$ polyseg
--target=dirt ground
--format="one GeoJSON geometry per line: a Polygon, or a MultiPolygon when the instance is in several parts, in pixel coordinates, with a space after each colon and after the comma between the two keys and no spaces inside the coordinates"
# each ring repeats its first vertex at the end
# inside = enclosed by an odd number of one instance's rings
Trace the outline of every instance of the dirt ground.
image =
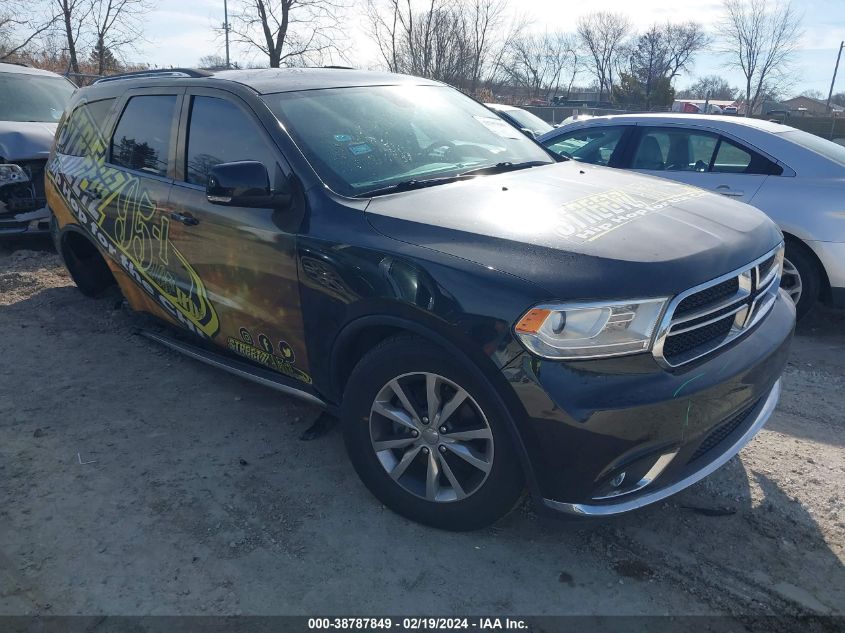
{"type": "Polygon", "coordinates": [[[282,395],[177,355],[136,334],[142,320],[122,308],[116,299],[87,300],[76,289],[48,245],[30,242],[0,245],[0,557],[0,614],[524,614],[844,614],[845,604],[845,313],[820,309],[799,327],[777,412],[757,438],[722,470],[667,502],[618,519],[584,524],[537,517],[528,503],[492,528],[467,534],[444,533],[410,523],[382,507],[359,482],[347,460],[338,429],[312,442],[298,439],[320,411],[282,395]]]}

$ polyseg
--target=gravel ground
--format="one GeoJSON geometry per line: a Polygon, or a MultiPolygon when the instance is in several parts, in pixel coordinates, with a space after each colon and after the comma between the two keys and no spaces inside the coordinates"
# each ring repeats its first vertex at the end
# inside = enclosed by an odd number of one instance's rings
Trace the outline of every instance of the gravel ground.
{"type": "Polygon", "coordinates": [[[384,509],[360,484],[346,458],[338,430],[308,443],[298,440],[320,411],[170,352],[135,334],[143,319],[124,310],[116,297],[90,301],[79,293],[46,243],[0,244],[0,470],[0,615],[21,614],[450,614],[724,614],[729,616],[845,613],[845,313],[818,309],[798,330],[778,409],[763,432],[728,466],[668,502],[615,520],[584,523],[537,518],[529,502],[491,529],[466,534],[443,533],[415,525],[384,509]]]}

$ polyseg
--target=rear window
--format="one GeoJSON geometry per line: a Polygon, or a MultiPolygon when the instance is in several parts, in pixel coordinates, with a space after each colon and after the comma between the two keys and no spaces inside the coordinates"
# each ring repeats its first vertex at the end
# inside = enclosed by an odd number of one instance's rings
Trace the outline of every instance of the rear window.
{"type": "Polygon", "coordinates": [[[538,136],[546,133],[554,129],[553,127],[532,113],[521,109],[515,109],[511,110],[506,110],[505,114],[511,117],[522,127],[531,131],[538,136]]]}
{"type": "Polygon", "coordinates": [[[103,130],[106,119],[115,100],[111,98],[92,102],[83,103],[75,108],[60,130],[57,143],[57,151],[63,154],[76,156],[103,155],[105,151],[105,146],[103,130]]]}
{"type": "Polygon", "coordinates": [[[779,133],[782,137],[841,165],[845,165],[845,147],[833,142],[800,130],[790,130],[790,131],[779,133]]]}
{"type": "Polygon", "coordinates": [[[172,130],[175,115],[176,95],[156,95],[154,96],[138,96],[130,99],[115,130],[111,145],[111,162],[116,165],[165,177],[170,154],[172,130]]]}

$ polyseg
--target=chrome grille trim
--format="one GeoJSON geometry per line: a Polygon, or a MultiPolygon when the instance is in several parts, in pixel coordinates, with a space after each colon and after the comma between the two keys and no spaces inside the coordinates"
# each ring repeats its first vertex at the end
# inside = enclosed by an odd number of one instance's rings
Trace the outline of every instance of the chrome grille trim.
{"type": "Polygon", "coordinates": [[[656,332],[652,353],[661,366],[672,369],[697,360],[728,344],[749,330],[763,319],[773,306],[778,294],[784,245],[782,241],[778,246],[743,267],[687,290],[674,297],[665,311],[656,332]],[[666,358],[663,348],[671,337],[694,331],[733,317],[730,329],[724,338],[718,337],[682,353],[680,358],[666,358]],[[734,278],[738,278],[738,291],[731,296],[674,318],[674,314],[679,305],[689,297],[723,283],[734,278]]]}

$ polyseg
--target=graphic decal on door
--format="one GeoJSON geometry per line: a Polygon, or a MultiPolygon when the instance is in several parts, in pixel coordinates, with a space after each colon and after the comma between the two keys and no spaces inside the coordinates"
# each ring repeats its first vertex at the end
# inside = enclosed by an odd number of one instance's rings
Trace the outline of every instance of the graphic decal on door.
{"type": "Polygon", "coordinates": [[[200,277],[169,239],[170,218],[157,212],[157,202],[151,198],[139,178],[106,164],[107,143],[84,105],[79,107],[81,118],[74,120],[74,147],[80,147],[79,156],[55,155],[48,167],[47,176],[80,225],[121,267],[159,305],[178,322],[202,337],[213,338],[219,330],[218,315],[208,298],[206,289],[200,277]],[[115,206],[110,214],[105,212],[111,205],[115,206]]]}
{"type": "Polygon", "coordinates": [[[259,333],[257,337],[258,345],[256,345],[252,335],[248,329],[241,327],[239,330],[240,340],[230,336],[227,340],[229,350],[237,354],[287,376],[309,384],[313,381],[311,377],[300,369],[294,366],[295,358],[293,350],[287,342],[279,340],[278,347],[280,356],[276,354],[272,343],[265,334],[259,333]]]}

